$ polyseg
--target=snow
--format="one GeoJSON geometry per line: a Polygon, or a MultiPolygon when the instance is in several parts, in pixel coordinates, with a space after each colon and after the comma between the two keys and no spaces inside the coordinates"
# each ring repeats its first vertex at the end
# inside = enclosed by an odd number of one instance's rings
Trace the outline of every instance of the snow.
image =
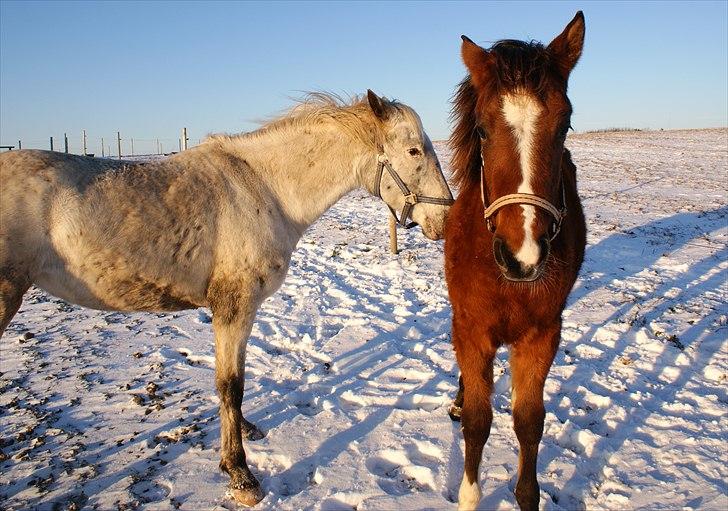
{"type": "MultiPolygon", "coordinates": [[[[728,352],[727,272],[728,268],[728,129],[577,134],[567,140],[579,169],[579,184],[588,219],[589,241],[584,268],[564,314],[563,341],[546,385],[546,426],[538,460],[543,509],[725,509],[728,505],[726,439],[728,352]]],[[[246,443],[247,460],[267,494],[259,509],[372,510],[454,509],[462,474],[463,442],[459,424],[450,421],[446,410],[456,391],[458,372],[449,340],[449,308],[442,270],[442,243],[429,242],[417,231],[399,232],[402,253],[395,257],[387,252],[386,208],[359,191],[330,210],[300,241],[284,286],[262,306],[249,343],[244,414],[268,433],[264,439],[246,443]]],[[[198,310],[172,314],[126,314],[94,311],[70,305],[33,288],[0,344],[0,500],[4,509],[235,509],[225,490],[228,477],[218,471],[220,441],[214,381],[214,348],[209,311],[198,310]]],[[[496,359],[493,427],[481,465],[482,509],[513,509],[518,446],[511,426],[508,355],[504,348],[496,359]]],[[[444,144],[436,144],[444,164],[448,157],[444,144]]]]}

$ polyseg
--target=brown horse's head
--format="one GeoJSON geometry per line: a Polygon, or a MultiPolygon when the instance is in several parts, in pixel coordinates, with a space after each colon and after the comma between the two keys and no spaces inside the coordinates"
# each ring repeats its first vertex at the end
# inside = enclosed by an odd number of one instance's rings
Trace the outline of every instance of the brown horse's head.
{"type": "MultiPolygon", "coordinates": [[[[569,74],[581,55],[585,30],[584,15],[579,11],[562,33],[547,46],[534,42],[503,40],[485,50],[463,35],[462,57],[471,75],[461,85],[456,97],[456,105],[471,102],[471,115],[455,112],[460,121],[453,138],[455,142],[468,142],[471,150],[455,154],[455,158],[467,158],[469,162],[461,162],[465,173],[482,180],[485,206],[514,193],[508,202],[498,204],[487,221],[493,235],[494,257],[504,276],[510,280],[531,281],[540,278],[549,254],[551,240],[558,231],[560,219],[556,212],[562,208],[562,181],[560,164],[572,110],[566,93],[569,74]],[[548,203],[537,204],[543,198],[548,203]]],[[[468,176],[455,174],[455,180],[465,181],[468,176]]]]}

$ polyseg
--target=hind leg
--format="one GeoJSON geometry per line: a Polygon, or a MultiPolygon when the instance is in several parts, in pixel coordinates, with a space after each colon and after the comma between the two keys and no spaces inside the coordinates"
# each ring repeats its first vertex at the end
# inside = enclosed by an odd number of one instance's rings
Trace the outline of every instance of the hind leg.
{"type": "Polygon", "coordinates": [[[458,422],[461,420],[463,401],[464,403],[464,387],[462,375],[459,378],[459,388],[456,397],[448,411],[448,413],[452,421],[458,422]]]}
{"type": "Polygon", "coordinates": [[[8,271],[0,270],[0,338],[21,305],[23,296],[30,286],[29,279],[20,276],[11,270],[8,271]]]}
{"type": "Polygon", "coordinates": [[[463,400],[461,417],[465,446],[464,472],[458,495],[458,507],[459,511],[474,510],[477,506],[481,497],[479,478],[479,468],[484,446],[489,436],[492,420],[491,396],[493,379],[493,361],[497,347],[483,332],[478,332],[472,324],[461,328],[455,316],[453,322],[453,338],[456,348],[456,354],[462,375],[463,400]]]}
{"type": "Polygon", "coordinates": [[[519,507],[524,511],[538,510],[540,497],[537,475],[537,454],[543,432],[545,413],[543,398],[544,384],[556,352],[560,336],[560,327],[524,337],[513,345],[510,356],[510,362],[512,373],[512,402],[514,429],[520,446],[518,477],[515,493],[519,507]]]}

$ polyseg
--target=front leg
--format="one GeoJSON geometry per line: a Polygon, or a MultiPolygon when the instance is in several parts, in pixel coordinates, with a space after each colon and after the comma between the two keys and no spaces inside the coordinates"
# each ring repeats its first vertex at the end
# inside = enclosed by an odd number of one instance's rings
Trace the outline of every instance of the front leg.
{"type": "Polygon", "coordinates": [[[491,397],[493,380],[493,363],[497,346],[490,339],[482,325],[472,324],[462,321],[458,313],[454,311],[452,335],[456,356],[461,372],[460,386],[463,393],[461,420],[463,436],[465,441],[464,472],[458,495],[458,511],[474,511],[478,505],[481,497],[479,471],[483,449],[490,433],[492,421],[491,397]]]}
{"type": "Polygon", "coordinates": [[[242,432],[246,425],[253,426],[242,417],[241,406],[243,397],[245,356],[247,341],[251,331],[257,304],[254,300],[241,298],[240,290],[218,285],[219,292],[212,286],[209,295],[210,303],[213,313],[213,327],[215,335],[216,353],[216,384],[220,399],[221,437],[221,457],[220,468],[231,476],[230,486],[234,499],[242,505],[253,506],[265,497],[259,483],[248,468],[242,442],[242,432]]]}
{"type": "Polygon", "coordinates": [[[511,350],[510,359],[512,374],[512,404],[514,428],[520,446],[518,476],[515,493],[521,511],[537,511],[539,507],[540,491],[537,479],[537,457],[539,445],[543,434],[545,414],[543,395],[545,381],[557,350],[560,337],[560,325],[544,331],[535,332],[525,336],[514,344],[511,350]]]}

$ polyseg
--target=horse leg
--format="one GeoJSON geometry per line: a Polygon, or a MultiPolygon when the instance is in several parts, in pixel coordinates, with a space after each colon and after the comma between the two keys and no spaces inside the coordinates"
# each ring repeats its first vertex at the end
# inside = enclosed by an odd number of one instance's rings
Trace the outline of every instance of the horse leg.
{"type": "Polygon", "coordinates": [[[12,319],[19,309],[21,305],[23,296],[30,286],[28,279],[18,277],[11,272],[6,272],[0,271],[0,338],[12,319]]]}
{"type": "Polygon", "coordinates": [[[241,408],[244,385],[244,369],[247,340],[252,328],[255,310],[254,304],[233,303],[229,296],[226,300],[221,298],[217,303],[211,301],[216,349],[216,385],[220,398],[221,436],[221,457],[220,468],[231,477],[230,486],[234,499],[243,505],[253,506],[265,497],[259,483],[248,468],[242,442],[242,429],[245,422],[242,416],[241,408]]]}
{"type": "MultiPolygon", "coordinates": [[[[461,345],[455,350],[461,371],[463,384],[462,429],[465,441],[465,453],[464,472],[458,495],[458,511],[474,510],[480,501],[481,493],[478,475],[483,449],[490,433],[492,418],[491,396],[493,379],[493,360],[495,355],[496,347],[491,345],[489,339],[478,339],[483,345],[469,345],[470,350],[463,350],[461,345]],[[465,351],[470,351],[466,356],[465,351]]],[[[456,321],[453,321],[453,335],[456,336],[456,321]]],[[[475,337],[470,333],[471,338],[475,337]]]]}
{"type": "Polygon", "coordinates": [[[522,511],[538,510],[540,496],[537,478],[537,457],[539,445],[543,434],[545,412],[543,400],[544,384],[556,352],[560,336],[560,328],[546,334],[542,332],[534,336],[528,336],[515,343],[511,349],[510,360],[512,375],[512,404],[514,427],[520,447],[518,477],[515,494],[518,503],[522,511]]]}

